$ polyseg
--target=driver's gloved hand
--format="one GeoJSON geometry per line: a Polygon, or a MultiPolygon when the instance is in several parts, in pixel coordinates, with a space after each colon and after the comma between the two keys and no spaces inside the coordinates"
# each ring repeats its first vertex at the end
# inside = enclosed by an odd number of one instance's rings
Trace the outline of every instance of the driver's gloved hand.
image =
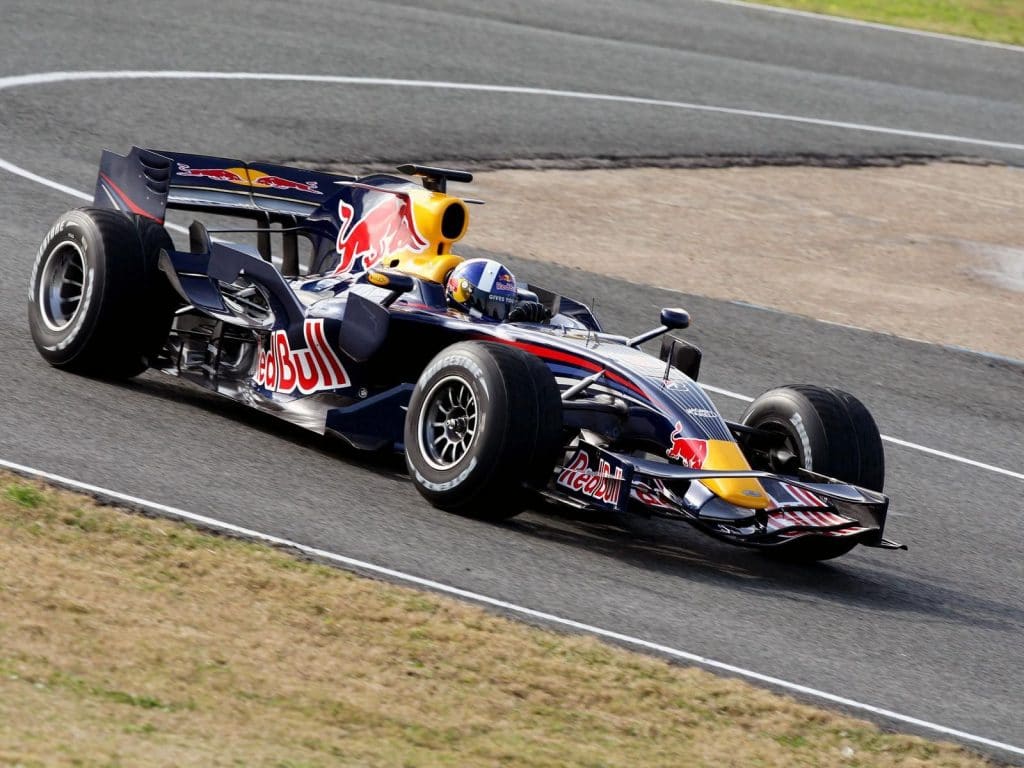
{"type": "Polygon", "coordinates": [[[551,316],[550,310],[543,303],[532,301],[521,301],[514,304],[508,315],[507,320],[510,322],[526,322],[541,323],[550,320],[551,316]]]}

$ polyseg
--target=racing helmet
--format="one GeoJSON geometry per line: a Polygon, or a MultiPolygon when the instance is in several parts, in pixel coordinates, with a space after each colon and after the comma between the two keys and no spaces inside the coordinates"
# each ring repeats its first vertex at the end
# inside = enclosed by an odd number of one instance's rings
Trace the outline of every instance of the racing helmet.
{"type": "Polygon", "coordinates": [[[500,322],[504,321],[516,301],[517,295],[517,284],[514,276],[505,266],[494,260],[482,258],[465,260],[454,268],[446,281],[445,294],[448,306],[459,309],[475,317],[480,317],[500,322]]]}

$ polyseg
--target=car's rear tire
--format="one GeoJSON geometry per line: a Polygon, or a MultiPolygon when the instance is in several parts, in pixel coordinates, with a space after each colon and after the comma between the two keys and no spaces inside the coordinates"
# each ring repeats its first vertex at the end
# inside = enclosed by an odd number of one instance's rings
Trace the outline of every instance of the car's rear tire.
{"type": "Polygon", "coordinates": [[[417,489],[433,506],[467,516],[493,520],[506,519],[522,511],[532,489],[543,487],[550,479],[561,445],[562,414],[559,390],[549,369],[538,358],[513,347],[495,343],[461,342],[442,350],[426,367],[414,389],[408,409],[404,432],[407,467],[417,489]]]}
{"type": "Polygon", "coordinates": [[[143,372],[161,348],[173,316],[173,305],[157,271],[159,249],[173,247],[165,229],[155,222],[134,219],[114,210],[82,208],[64,213],[49,231],[39,249],[32,271],[28,311],[30,330],[39,353],[53,366],[74,372],[113,378],[127,378],[143,372]]]}
{"type": "Polygon", "coordinates": [[[148,365],[152,365],[162,351],[174,319],[174,312],[184,303],[159,268],[159,257],[161,250],[171,251],[175,248],[173,241],[163,225],[142,215],[133,215],[132,219],[140,239],[145,275],[145,307],[139,318],[141,326],[139,336],[148,365]]]}
{"type": "MultiPolygon", "coordinates": [[[[744,425],[781,435],[789,452],[795,456],[798,466],[844,482],[881,492],[884,485],[884,453],[878,429],[868,410],[858,399],[842,390],[804,385],[775,388],[761,395],[748,408],[740,420],[744,425]]],[[[845,554],[857,545],[856,539],[808,535],[764,551],[782,559],[805,562],[831,559],[845,554]]],[[[755,468],[772,469],[764,466],[755,468]]]]}

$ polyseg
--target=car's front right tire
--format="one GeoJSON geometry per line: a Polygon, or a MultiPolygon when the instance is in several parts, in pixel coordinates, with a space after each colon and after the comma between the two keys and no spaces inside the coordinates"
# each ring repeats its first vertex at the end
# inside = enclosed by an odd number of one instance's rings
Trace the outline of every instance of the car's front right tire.
{"type": "MultiPolygon", "coordinates": [[[[854,396],[839,389],[803,385],[781,387],[765,392],[752,402],[740,420],[743,424],[758,430],[775,434],[799,467],[848,483],[881,492],[884,485],[884,452],[878,428],[868,409],[854,396]]],[[[826,560],[844,555],[857,545],[856,537],[808,535],[763,551],[779,559],[802,562],[826,560]]],[[[757,463],[761,455],[747,451],[753,467],[772,471],[772,466],[757,463]]]]}

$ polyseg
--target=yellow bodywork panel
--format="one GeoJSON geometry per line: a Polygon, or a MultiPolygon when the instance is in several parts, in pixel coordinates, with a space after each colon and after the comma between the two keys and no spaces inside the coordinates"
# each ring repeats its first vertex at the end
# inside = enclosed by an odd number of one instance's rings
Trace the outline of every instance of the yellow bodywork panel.
{"type": "Polygon", "coordinates": [[[440,245],[447,251],[451,244],[461,239],[468,229],[469,219],[468,209],[464,202],[459,198],[423,189],[417,189],[410,194],[416,226],[422,236],[435,246],[440,245]]]}
{"type": "Polygon", "coordinates": [[[383,264],[387,268],[397,270],[431,282],[443,283],[449,272],[464,259],[451,253],[451,245],[465,235],[469,221],[468,208],[461,199],[438,192],[418,188],[408,192],[416,234],[428,244],[419,251],[404,249],[388,255],[383,264]]]}
{"type": "Polygon", "coordinates": [[[438,254],[417,254],[408,252],[389,259],[389,267],[421,279],[432,282],[443,283],[448,273],[463,261],[462,257],[452,253],[438,254]]]}
{"type": "MultiPolygon", "coordinates": [[[[745,508],[760,509],[769,505],[769,499],[760,482],[754,478],[721,478],[701,481],[708,489],[727,502],[745,508]]],[[[708,452],[702,466],[703,470],[751,470],[737,443],[726,440],[707,440],[708,452]]]]}

